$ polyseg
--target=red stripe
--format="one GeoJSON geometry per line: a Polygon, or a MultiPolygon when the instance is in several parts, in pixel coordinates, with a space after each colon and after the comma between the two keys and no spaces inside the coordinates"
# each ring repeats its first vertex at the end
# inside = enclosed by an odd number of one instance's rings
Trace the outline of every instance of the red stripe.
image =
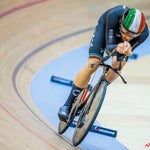
{"type": "Polygon", "coordinates": [[[141,19],[140,26],[138,30],[138,33],[140,33],[144,30],[145,24],[145,17],[143,13],[141,13],[141,19]]]}
{"type": "Polygon", "coordinates": [[[36,1],[35,1],[21,5],[22,6],[18,6],[7,11],[1,14],[0,13],[0,18],[4,17],[10,14],[25,8],[30,7],[34,5],[48,1],[50,0],[38,0],[36,1]]]}
{"type": "Polygon", "coordinates": [[[0,103],[0,107],[12,118],[22,126],[35,136],[40,139],[47,144],[52,148],[56,150],[58,150],[58,148],[57,148],[53,145],[47,141],[35,132],[30,128],[27,126],[22,122],[15,116],[10,112],[1,104],[0,103]]]}
{"type": "Polygon", "coordinates": [[[88,90],[87,88],[86,88],[82,96],[81,100],[82,104],[85,100],[88,90]]]}
{"type": "Polygon", "coordinates": [[[150,147],[150,143],[148,143],[144,146],[146,147],[150,147]]]}

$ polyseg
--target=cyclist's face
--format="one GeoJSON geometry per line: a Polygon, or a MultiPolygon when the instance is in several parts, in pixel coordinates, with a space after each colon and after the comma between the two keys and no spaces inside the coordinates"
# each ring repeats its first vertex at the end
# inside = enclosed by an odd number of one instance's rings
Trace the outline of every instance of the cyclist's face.
{"type": "Polygon", "coordinates": [[[139,36],[139,34],[135,34],[130,32],[127,30],[121,25],[120,30],[121,36],[123,41],[128,41],[129,42],[130,41],[135,37],[139,36]]]}

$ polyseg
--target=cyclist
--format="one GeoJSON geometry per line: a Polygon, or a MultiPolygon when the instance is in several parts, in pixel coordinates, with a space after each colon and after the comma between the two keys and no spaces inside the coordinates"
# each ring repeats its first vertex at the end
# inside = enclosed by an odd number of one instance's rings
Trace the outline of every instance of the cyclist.
{"type": "MultiPolygon", "coordinates": [[[[130,8],[126,6],[119,5],[106,11],[99,19],[97,24],[92,38],[91,41],[89,49],[89,58],[84,68],[79,72],[75,78],[72,88],[67,100],[63,106],[59,109],[58,115],[60,120],[66,120],[68,117],[70,109],[74,100],[79,94],[86,86],[87,85],[92,74],[92,73],[96,71],[98,67],[98,65],[94,65],[94,67],[91,67],[91,64],[98,64],[100,63],[104,53],[106,51],[107,54],[113,50],[115,47],[117,51],[113,54],[111,66],[120,72],[125,65],[127,61],[129,56],[131,56],[134,49],[144,42],[147,38],[149,34],[149,32],[148,27],[146,23],[144,14],[139,10],[135,8],[130,8]],[[126,54],[126,59],[123,59],[126,54]]],[[[106,79],[106,83],[107,81],[108,85],[116,79],[119,76],[110,69],[107,74],[106,79]]]]}

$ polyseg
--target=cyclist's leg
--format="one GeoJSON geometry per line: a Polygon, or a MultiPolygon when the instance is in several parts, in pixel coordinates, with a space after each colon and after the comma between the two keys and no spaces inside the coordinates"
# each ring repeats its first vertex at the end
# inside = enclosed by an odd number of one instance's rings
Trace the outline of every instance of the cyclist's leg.
{"type": "MultiPolygon", "coordinates": [[[[127,61],[128,60],[123,61],[119,62],[121,61],[117,61],[117,56],[113,56],[112,59],[112,63],[111,64],[114,69],[115,67],[120,74],[122,69],[124,67],[127,61]]],[[[107,82],[111,83],[112,82],[116,79],[117,79],[118,75],[112,70],[110,68],[106,76],[106,78],[107,82]]]]}
{"type": "Polygon", "coordinates": [[[71,90],[71,91],[68,97],[66,102],[65,103],[62,107],[60,107],[58,114],[58,115],[61,121],[62,120],[67,120],[70,110],[70,109],[75,98],[79,95],[82,90],[82,88],[77,87],[74,83],[71,90]]]}
{"type": "Polygon", "coordinates": [[[99,66],[100,65],[96,65],[92,67],[91,68],[91,64],[99,64],[101,60],[97,58],[89,58],[87,63],[83,69],[78,73],[74,81],[74,84],[79,87],[81,88],[85,88],[85,87],[88,83],[92,74],[96,71],[99,66]]]}
{"type": "Polygon", "coordinates": [[[74,83],[72,87],[71,91],[68,97],[66,102],[65,103],[62,107],[60,107],[58,114],[59,118],[62,120],[67,119],[69,114],[70,109],[75,98],[79,95],[83,88],[87,85],[92,74],[92,73],[96,71],[98,67],[98,65],[93,67],[90,66],[90,64],[95,63],[93,64],[98,64],[100,63],[100,59],[96,58],[89,58],[87,63],[83,69],[78,73],[74,81],[74,83]]]}

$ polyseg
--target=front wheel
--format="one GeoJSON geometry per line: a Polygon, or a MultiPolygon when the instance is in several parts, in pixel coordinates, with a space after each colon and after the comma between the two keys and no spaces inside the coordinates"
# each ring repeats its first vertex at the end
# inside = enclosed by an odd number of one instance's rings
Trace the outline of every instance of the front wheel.
{"type": "Polygon", "coordinates": [[[71,122],[69,123],[68,123],[64,121],[59,120],[61,121],[59,123],[58,132],[59,134],[63,134],[67,129],[69,126],[71,122]]]}
{"type": "Polygon", "coordinates": [[[63,134],[68,128],[73,120],[75,116],[74,112],[75,108],[74,104],[75,105],[74,103],[71,109],[71,111],[69,115],[69,119],[65,121],[60,120],[59,122],[58,131],[59,134],[63,134]]]}
{"type": "Polygon", "coordinates": [[[95,87],[91,92],[89,96],[87,98],[87,102],[83,109],[82,113],[80,115],[74,132],[72,142],[74,146],[76,146],[80,144],[87,134],[94,122],[98,114],[103,102],[105,95],[107,87],[107,84],[104,80],[98,88],[97,89],[97,84],[95,87]]]}
{"type": "Polygon", "coordinates": [[[79,106],[82,104],[80,102],[83,94],[84,92],[84,90],[83,90],[76,99],[72,105],[72,107],[69,114],[68,120],[64,121],[60,120],[59,122],[58,131],[59,134],[63,134],[68,128],[77,114],[79,110],[79,106]]]}

